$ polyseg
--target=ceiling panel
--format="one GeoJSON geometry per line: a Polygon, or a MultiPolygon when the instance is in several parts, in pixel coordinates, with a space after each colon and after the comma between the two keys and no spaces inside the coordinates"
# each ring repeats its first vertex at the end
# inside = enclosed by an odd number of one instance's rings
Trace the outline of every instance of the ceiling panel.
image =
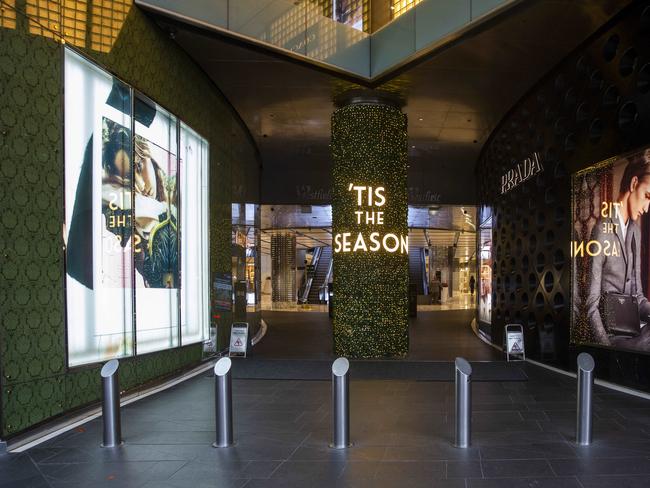
{"type": "MultiPolygon", "coordinates": [[[[424,190],[439,191],[443,199],[451,194],[472,204],[474,198],[473,169],[485,142],[509,108],[549,70],[631,0],[575,0],[569,1],[529,0],[482,25],[469,31],[444,49],[424,56],[387,78],[376,88],[397,93],[405,102],[404,111],[409,119],[409,164],[424,190]],[[421,176],[427,170],[432,177],[421,176]]],[[[336,73],[309,65],[259,47],[249,47],[215,32],[204,30],[161,16],[155,16],[158,22],[216,83],[249,128],[259,148],[265,174],[283,170],[286,178],[294,178],[291,168],[300,168],[295,177],[306,181],[311,167],[315,179],[329,169],[330,119],[336,96],[347,89],[357,87],[336,73]]],[[[262,177],[263,198],[267,194],[264,181],[276,181],[262,177]]],[[[276,200],[282,197],[268,192],[276,200]]]]}

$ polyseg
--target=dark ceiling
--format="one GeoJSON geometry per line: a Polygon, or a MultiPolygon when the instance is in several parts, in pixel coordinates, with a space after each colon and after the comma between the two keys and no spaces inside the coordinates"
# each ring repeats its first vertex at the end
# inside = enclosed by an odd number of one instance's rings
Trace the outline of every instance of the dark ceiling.
{"type": "MultiPolygon", "coordinates": [[[[376,88],[396,92],[403,98],[409,126],[409,182],[411,203],[472,204],[475,199],[474,168],[484,143],[507,111],[547,72],[627,4],[631,0],[527,0],[471,30],[451,43],[413,63],[376,88]]],[[[328,199],[330,159],[330,121],[336,95],[356,85],[334,73],[256,46],[246,45],[220,33],[181,23],[177,20],[153,14],[163,29],[173,32],[174,39],[209,75],[239,113],[257,143],[263,164],[262,203],[319,203],[328,199]]]]}

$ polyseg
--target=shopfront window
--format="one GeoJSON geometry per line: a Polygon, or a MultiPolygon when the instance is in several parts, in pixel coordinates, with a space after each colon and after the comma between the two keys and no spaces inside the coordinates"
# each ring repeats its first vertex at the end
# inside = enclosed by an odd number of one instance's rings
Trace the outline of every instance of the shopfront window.
{"type": "Polygon", "coordinates": [[[479,216],[479,240],[478,244],[479,248],[479,271],[480,275],[479,286],[479,320],[486,324],[491,324],[492,298],[492,265],[493,261],[492,250],[492,211],[491,207],[480,207],[479,216]]]}
{"type": "Polygon", "coordinates": [[[172,115],[122,82],[67,48],[65,58],[65,219],[68,364],[72,366],[165,349],[206,339],[208,325],[207,272],[208,255],[207,222],[207,142],[172,115]]]}

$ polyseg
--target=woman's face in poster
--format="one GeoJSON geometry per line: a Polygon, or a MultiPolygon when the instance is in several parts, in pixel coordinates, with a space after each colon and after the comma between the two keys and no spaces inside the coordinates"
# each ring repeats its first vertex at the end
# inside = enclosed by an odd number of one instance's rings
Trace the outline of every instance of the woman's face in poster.
{"type": "Polygon", "coordinates": [[[144,157],[136,155],[136,170],[135,181],[136,191],[146,196],[149,196],[153,198],[157,197],[156,192],[157,186],[155,169],[153,163],[149,157],[144,157]]]}
{"type": "Polygon", "coordinates": [[[130,177],[130,173],[131,169],[130,160],[128,153],[125,150],[121,149],[115,154],[114,165],[119,176],[125,179],[130,177]]]}

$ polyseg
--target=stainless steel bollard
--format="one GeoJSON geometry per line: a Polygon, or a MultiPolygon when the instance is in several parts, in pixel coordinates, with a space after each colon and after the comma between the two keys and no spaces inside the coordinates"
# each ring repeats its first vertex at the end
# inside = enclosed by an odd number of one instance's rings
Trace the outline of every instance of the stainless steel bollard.
{"type": "Polygon", "coordinates": [[[455,382],[456,418],[455,423],[456,431],[455,446],[459,448],[468,448],[471,443],[471,380],[472,368],[468,361],[462,358],[456,358],[455,363],[455,382]]]}
{"type": "Polygon", "coordinates": [[[349,362],[345,357],[340,357],[333,362],[332,369],[332,416],[333,438],[330,447],[336,449],[344,449],[350,447],[349,422],[349,362]]]}
{"type": "Polygon", "coordinates": [[[580,353],[577,358],[578,372],[577,399],[577,428],[576,441],[578,445],[585,446],[590,445],[592,441],[592,429],[593,425],[592,410],[592,403],[593,397],[592,393],[594,380],[593,375],[595,364],[593,357],[587,353],[580,353]]]}
{"type": "Polygon", "coordinates": [[[233,445],[232,397],[232,386],[231,369],[232,363],[230,358],[225,357],[218,360],[214,366],[215,382],[215,401],[216,423],[216,441],[212,446],[218,448],[229,447],[233,445]]]}
{"type": "Polygon", "coordinates": [[[100,446],[109,448],[118,446],[122,444],[121,433],[120,404],[119,376],[118,372],[119,366],[119,362],[116,358],[107,362],[101,369],[102,395],[103,438],[103,442],[100,446]]]}

